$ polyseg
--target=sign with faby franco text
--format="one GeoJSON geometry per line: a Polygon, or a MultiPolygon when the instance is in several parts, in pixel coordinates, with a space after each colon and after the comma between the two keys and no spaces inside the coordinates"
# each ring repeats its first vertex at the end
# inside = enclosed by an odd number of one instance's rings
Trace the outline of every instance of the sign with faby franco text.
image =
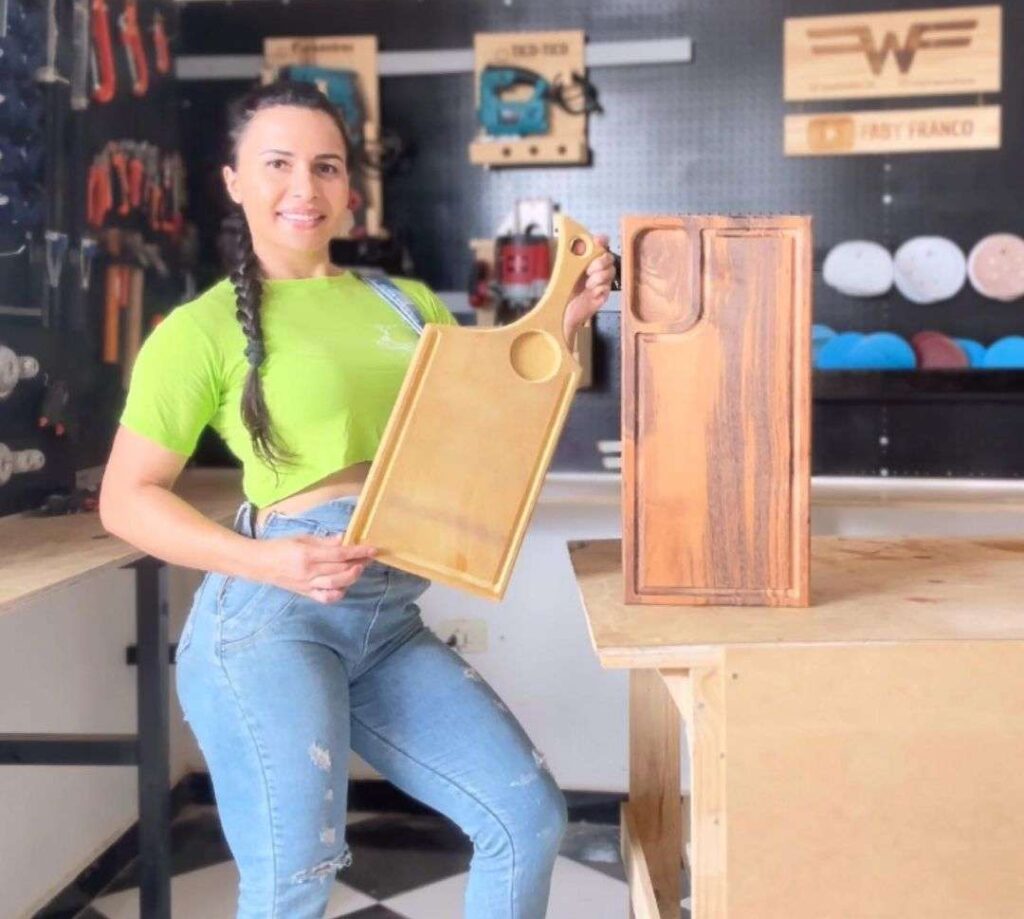
{"type": "Polygon", "coordinates": [[[790,156],[813,156],[979,149],[999,149],[1001,140],[1001,106],[968,106],[963,107],[822,113],[803,115],[786,115],[785,120],[785,155],[790,156]]]}

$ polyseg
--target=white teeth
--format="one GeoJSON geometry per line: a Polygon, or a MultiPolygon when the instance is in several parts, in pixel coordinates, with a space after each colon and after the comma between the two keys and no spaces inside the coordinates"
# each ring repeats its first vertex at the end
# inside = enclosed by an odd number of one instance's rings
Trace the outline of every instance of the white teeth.
{"type": "Polygon", "coordinates": [[[315,224],[320,220],[322,215],[316,214],[311,215],[305,214],[296,214],[281,212],[279,216],[288,221],[297,224],[310,226],[315,224]]]}

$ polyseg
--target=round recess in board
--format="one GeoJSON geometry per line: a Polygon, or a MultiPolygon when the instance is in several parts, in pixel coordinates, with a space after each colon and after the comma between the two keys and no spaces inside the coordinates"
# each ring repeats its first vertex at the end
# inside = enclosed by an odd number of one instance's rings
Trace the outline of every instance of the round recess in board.
{"type": "Polygon", "coordinates": [[[557,372],[561,364],[562,355],[557,340],[550,334],[540,330],[531,330],[521,334],[512,341],[510,349],[510,359],[513,369],[521,378],[530,382],[543,382],[552,378],[557,372]]]}

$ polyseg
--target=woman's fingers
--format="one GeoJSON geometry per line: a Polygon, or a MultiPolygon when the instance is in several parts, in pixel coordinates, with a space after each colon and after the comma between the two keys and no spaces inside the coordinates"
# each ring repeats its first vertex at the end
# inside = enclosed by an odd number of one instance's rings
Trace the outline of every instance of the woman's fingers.
{"type": "Polygon", "coordinates": [[[327,590],[350,587],[363,573],[365,566],[351,566],[349,569],[341,572],[327,573],[316,575],[310,578],[308,583],[311,589],[327,590]]]}
{"type": "Polygon", "coordinates": [[[342,546],[339,541],[342,536],[325,537],[310,537],[308,542],[309,548],[309,559],[313,562],[332,562],[370,560],[377,554],[376,548],[367,546],[342,546]]]}

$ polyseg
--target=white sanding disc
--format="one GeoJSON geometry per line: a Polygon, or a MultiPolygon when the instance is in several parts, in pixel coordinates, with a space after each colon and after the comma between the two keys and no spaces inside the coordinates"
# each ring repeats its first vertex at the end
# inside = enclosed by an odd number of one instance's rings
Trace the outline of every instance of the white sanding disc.
{"type": "Polygon", "coordinates": [[[891,288],[894,276],[893,258],[887,249],[877,243],[867,240],[848,240],[838,244],[831,249],[825,259],[822,270],[825,283],[847,295],[859,297],[871,297],[883,295],[891,288]]]}
{"type": "Polygon", "coordinates": [[[999,233],[984,237],[972,249],[968,258],[967,271],[972,285],[981,295],[998,300],[1008,302],[1024,297],[1024,239],[1015,234],[999,233]]]}
{"type": "Polygon", "coordinates": [[[925,304],[938,302],[952,298],[962,287],[966,279],[966,259],[961,249],[949,239],[935,236],[922,236],[912,238],[899,247],[894,258],[894,279],[896,287],[903,296],[914,303],[925,304]]]}

